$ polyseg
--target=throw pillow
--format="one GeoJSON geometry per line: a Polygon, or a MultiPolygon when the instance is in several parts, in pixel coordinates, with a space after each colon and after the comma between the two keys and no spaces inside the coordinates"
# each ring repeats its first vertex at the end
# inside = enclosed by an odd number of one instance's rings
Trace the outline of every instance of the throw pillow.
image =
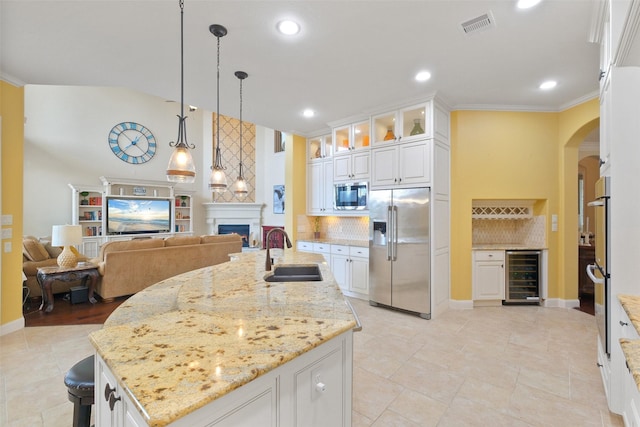
{"type": "Polygon", "coordinates": [[[50,258],[49,254],[43,245],[39,241],[31,239],[24,239],[23,242],[23,253],[26,257],[28,259],[35,262],[42,261],[50,258]]]}
{"type": "Polygon", "coordinates": [[[41,241],[43,240],[39,241],[42,243],[45,249],[48,253],[50,258],[57,258],[60,254],[62,252],[62,248],[60,247],[53,247],[49,241],[41,241]]]}

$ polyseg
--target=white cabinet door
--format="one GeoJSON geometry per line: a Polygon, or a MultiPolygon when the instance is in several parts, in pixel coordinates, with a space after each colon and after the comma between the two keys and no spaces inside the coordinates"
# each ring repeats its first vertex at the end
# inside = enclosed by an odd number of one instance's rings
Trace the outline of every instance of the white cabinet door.
{"type": "Polygon", "coordinates": [[[307,165],[308,169],[307,186],[308,184],[307,205],[307,213],[311,215],[333,214],[333,160],[325,160],[325,161],[309,163],[307,165]]]}
{"type": "Polygon", "coordinates": [[[331,253],[331,269],[335,280],[341,289],[344,291],[349,289],[349,259],[348,254],[339,254],[331,253]]]}
{"type": "Polygon", "coordinates": [[[399,165],[398,170],[400,174],[399,181],[400,184],[428,184],[430,181],[430,149],[431,143],[424,141],[400,144],[398,147],[399,152],[398,157],[399,165]]]}
{"type": "Polygon", "coordinates": [[[122,420],[122,407],[121,400],[117,400],[120,396],[116,380],[111,373],[102,360],[96,354],[95,359],[96,361],[94,366],[95,372],[95,397],[94,401],[95,411],[95,426],[100,427],[107,426],[120,427],[123,425],[122,420]],[[113,402],[113,408],[110,408],[109,399],[112,395],[113,402]]]}
{"type": "Polygon", "coordinates": [[[344,393],[344,373],[341,348],[336,348],[335,350],[318,361],[295,374],[295,425],[313,427],[340,426],[344,425],[345,398],[344,393]]]}
{"type": "Polygon", "coordinates": [[[353,153],[341,155],[334,158],[334,175],[333,177],[335,181],[340,181],[361,180],[368,181],[370,177],[370,150],[355,150],[353,153]]]}
{"type": "Polygon", "coordinates": [[[473,268],[473,300],[503,300],[505,297],[505,288],[504,251],[474,251],[473,256],[474,261],[473,268]]]}
{"type": "Polygon", "coordinates": [[[371,154],[372,171],[371,182],[372,187],[379,186],[386,186],[395,185],[397,182],[396,166],[398,161],[397,158],[397,148],[394,146],[386,146],[384,147],[372,149],[371,154]]]}
{"type": "Polygon", "coordinates": [[[365,297],[368,297],[369,287],[369,259],[353,257],[351,260],[351,280],[349,289],[365,297]]]}

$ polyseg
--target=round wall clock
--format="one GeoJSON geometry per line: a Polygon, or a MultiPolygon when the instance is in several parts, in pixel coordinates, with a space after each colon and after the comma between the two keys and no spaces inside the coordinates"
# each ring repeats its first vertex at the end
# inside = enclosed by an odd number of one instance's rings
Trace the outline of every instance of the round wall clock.
{"type": "Polygon", "coordinates": [[[117,157],[126,162],[132,164],[142,164],[147,162],[155,155],[156,149],[156,142],[155,138],[149,129],[142,125],[134,122],[123,122],[116,125],[111,129],[108,139],[110,148],[117,157]]]}

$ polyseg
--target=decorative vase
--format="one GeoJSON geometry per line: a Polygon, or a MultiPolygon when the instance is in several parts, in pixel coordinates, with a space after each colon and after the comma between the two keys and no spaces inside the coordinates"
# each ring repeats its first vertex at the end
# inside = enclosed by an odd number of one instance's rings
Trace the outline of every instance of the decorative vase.
{"type": "Polygon", "coordinates": [[[423,128],[422,128],[420,123],[420,119],[414,119],[414,125],[410,133],[411,136],[423,134],[424,132],[423,128]]]}
{"type": "Polygon", "coordinates": [[[388,129],[386,134],[384,137],[384,141],[387,141],[395,139],[395,136],[393,132],[392,127],[388,127],[388,129]]]}

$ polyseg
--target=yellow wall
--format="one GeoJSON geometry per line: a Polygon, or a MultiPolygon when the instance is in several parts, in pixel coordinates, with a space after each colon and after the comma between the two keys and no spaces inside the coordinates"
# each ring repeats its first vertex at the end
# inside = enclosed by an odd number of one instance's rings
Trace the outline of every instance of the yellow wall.
{"type": "Polygon", "coordinates": [[[536,199],[536,214],[547,216],[547,241],[549,252],[549,298],[577,298],[577,147],[587,133],[597,125],[599,107],[597,99],[561,113],[506,112],[492,111],[456,111],[451,113],[452,133],[451,224],[451,259],[455,261],[451,270],[452,300],[472,300],[472,265],[471,256],[472,234],[471,207],[473,199],[536,199]],[[551,214],[559,215],[559,232],[551,232],[551,214]],[[576,256],[563,254],[570,240],[576,256]],[[573,169],[569,163],[575,151],[573,169]],[[565,197],[564,191],[572,193],[565,197]]]}
{"type": "Polygon", "coordinates": [[[296,135],[286,134],[285,153],[285,161],[286,165],[285,178],[285,228],[293,244],[297,241],[297,223],[299,215],[306,215],[306,138],[296,135]]]}
{"type": "Polygon", "coordinates": [[[0,146],[1,152],[2,182],[1,194],[3,215],[12,215],[14,224],[2,226],[3,229],[12,228],[12,239],[2,239],[1,269],[0,288],[1,294],[0,325],[4,325],[22,318],[22,242],[23,218],[23,175],[24,103],[24,90],[0,80],[0,115],[2,122],[2,129],[0,146]],[[3,252],[7,242],[12,246],[12,252],[3,252]]]}

